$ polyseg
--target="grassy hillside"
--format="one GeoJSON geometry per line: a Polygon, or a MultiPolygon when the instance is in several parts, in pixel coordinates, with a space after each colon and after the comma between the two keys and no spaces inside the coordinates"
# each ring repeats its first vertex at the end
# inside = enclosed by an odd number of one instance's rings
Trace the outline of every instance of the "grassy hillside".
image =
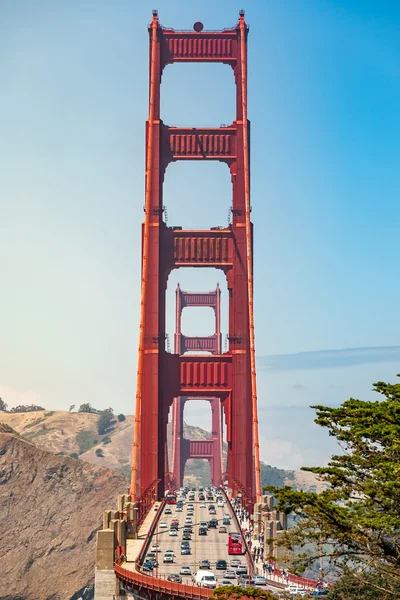
{"type": "MultiPolygon", "coordinates": [[[[97,428],[100,415],[91,413],[70,413],[66,411],[39,411],[23,413],[0,413],[0,421],[11,427],[25,438],[41,448],[57,454],[67,455],[84,460],[92,464],[114,470],[130,478],[133,434],[133,416],[127,415],[125,420],[120,422],[115,418],[109,431],[105,434],[100,435],[97,428]]],[[[319,489],[319,484],[311,473],[279,469],[261,462],[261,485],[288,485],[301,489],[319,489]]],[[[203,459],[188,461],[185,473],[185,483],[195,485],[207,485],[210,481],[208,461],[203,459]]],[[[198,427],[185,425],[185,436],[189,439],[209,439],[210,433],[198,427]]],[[[169,426],[168,431],[169,448],[171,435],[169,426]]],[[[224,443],[224,454],[227,448],[224,443]]]]}

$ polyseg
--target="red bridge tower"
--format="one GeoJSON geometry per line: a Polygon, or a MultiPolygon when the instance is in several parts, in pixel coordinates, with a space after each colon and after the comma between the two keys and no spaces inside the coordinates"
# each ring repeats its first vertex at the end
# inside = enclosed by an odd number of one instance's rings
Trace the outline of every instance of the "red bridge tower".
{"type": "MultiPolygon", "coordinates": [[[[182,291],[178,283],[176,294],[176,311],[175,354],[181,355],[187,352],[206,351],[217,355],[221,354],[221,318],[220,314],[221,292],[218,284],[215,291],[205,292],[190,292],[182,291]],[[202,337],[197,336],[191,337],[183,335],[181,331],[181,320],[182,310],[186,307],[210,307],[214,309],[215,319],[215,332],[212,336],[202,337]]],[[[222,461],[223,422],[220,399],[215,397],[205,398],[210,402],[212,414],[212,440],[193,441],[183,437],[183,414],[186,401],[199,399],[195,397],[179,397],[174,399],[172,410],[172,467],[174,487],[182,487],[183,481],[185,464],[188,459],[201,458],[208,459],[210,465],[211,483],[216,486],[220,485],[223,470],[222,461]]]]}
{"type": "Polygon", "coordinates": [[[150,28],[150,84],[149,115],[146,132],[146,175],[145,214],[142,243],[141,309],[131,492],[134,498],[157,494],[160,498],[164,491],[164,473],[166,461],[166,434],[169,409],[176,397],[218,398],[222,405],[226,424],[228,450],[227,463],[227,477],[234,494],[240,493],[249,504],[261,497],[260,480],[253,308],[253,283],[252,226],[250,218],[249,127],[247,116],[247,42],[248,30],[242,10],[236,27],[219,31],[203,31],[202,23],[196,23],[193,31],[178,31],[161,27],[155,10],[150,28]],[[165,298],[168,275],[173,268],[206,266],[220,269],[226,274],[229,296],[229,352],[212,355],[170,354],[165,351],[165,298]],[[174,62],[220,62],[232,67],[236,85],[236,119],[230,126],[217,128],[193,128],[169,127],[162,122],[160,112],[160,88],[163,69],[174,62]],[[232,222],[227,228],[206,230],[187,230],[168,228],[163,219],[162,191],[165,171],[169,163],[178,160],[217,160],[225,163],[229,169],[232,185],[232,222]]]}

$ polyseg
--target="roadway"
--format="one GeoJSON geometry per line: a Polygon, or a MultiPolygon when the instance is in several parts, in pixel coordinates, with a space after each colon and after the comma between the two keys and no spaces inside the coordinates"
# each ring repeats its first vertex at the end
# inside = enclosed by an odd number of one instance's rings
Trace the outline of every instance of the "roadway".
{"type": "MultiPolygon", "coordinates": [[[[153,544],[159,544],[161,551],[157,553],[159,566],[153,570],[153,577],[167,578],[171,574],[179,574],[182,566],[189,567],[192,575],[198,570],[200,559],[208,559],[210,563],[210,569],[215,575],[218,581],[222,581],[224,571],[215,569],[216,560],[223,559],[227,561],[228,569],[232,559],[238,558],[243,565],[249,566],[247,555],[232,556],[228,554],[228,533],[238,531],[232,508],[229,501],[224,498],[224,506],[218,506],[214,494],[214,500],[199,501],[199,491],[195,490],[195,500],[189,500],[187,495],[182,512],[178,512],[175,505],[166,505],[159,515],[158,525],[149,545],[149,553],[153,544]],[[189,504],[193,504],[192,529],[192,539],[188,540],[191,548],[191,555],[181,555],[181,544],[184,526],[189,523],[186,522],[189,504]],[[199,536],[199,525],[201,521],[208,521],[212,519],[218,519],[218,527],[208,529],[208,534],[199,536]],[[219,527],[222,523],[224,514],[229,514],[232,524],[226,525],[227,533],[219,533],[219,527]],[[173,550],[175,554],[174,563],[162,563],[166,550],[173,550]],[[172,519],[178,519],[178,536],[169,536],[172,519]],[[217,514],[209,514],[208,506],[214,504],[217,514]],[[162,523],[166,523],[167,527],[161,527],[162,523]],[[170,509],[172,514],[166,514],[170,509]]],[[[191,585],[192,581],[191,575],[181,575],[182,582],[191,585]]],[[[236,579],[232,579],[232,583],[236,584],[236,579]]]]}

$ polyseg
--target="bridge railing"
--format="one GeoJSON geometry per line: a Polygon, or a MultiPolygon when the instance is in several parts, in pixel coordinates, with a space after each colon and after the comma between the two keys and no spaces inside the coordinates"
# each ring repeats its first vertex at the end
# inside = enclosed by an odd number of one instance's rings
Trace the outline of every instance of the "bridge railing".
{"type": "Polygon", "coordinates": [[[119,580],[123,582],[126,586],[134,588],[144,588],[158,592],[168,594],[172,596],[183,598],[191,598],[199,600],[208,600],[212,591],[205,588],[177,583],[147,575],[135,571],[129,570],[115,563],[114,570],[119,580]]]}

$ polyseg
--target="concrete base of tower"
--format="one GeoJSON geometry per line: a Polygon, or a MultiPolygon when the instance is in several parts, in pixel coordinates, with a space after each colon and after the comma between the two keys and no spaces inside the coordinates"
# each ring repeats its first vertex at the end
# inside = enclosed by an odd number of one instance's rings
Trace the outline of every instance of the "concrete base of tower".
{"type": "Polygon", "coordinates": [[[114,570],[99,570],[95,569],[95,587],[94,600],[115,600],[124,598],[126,600],[126,594],[120,592],[120,586],[118,581],[115,575],[114,570]]]}

